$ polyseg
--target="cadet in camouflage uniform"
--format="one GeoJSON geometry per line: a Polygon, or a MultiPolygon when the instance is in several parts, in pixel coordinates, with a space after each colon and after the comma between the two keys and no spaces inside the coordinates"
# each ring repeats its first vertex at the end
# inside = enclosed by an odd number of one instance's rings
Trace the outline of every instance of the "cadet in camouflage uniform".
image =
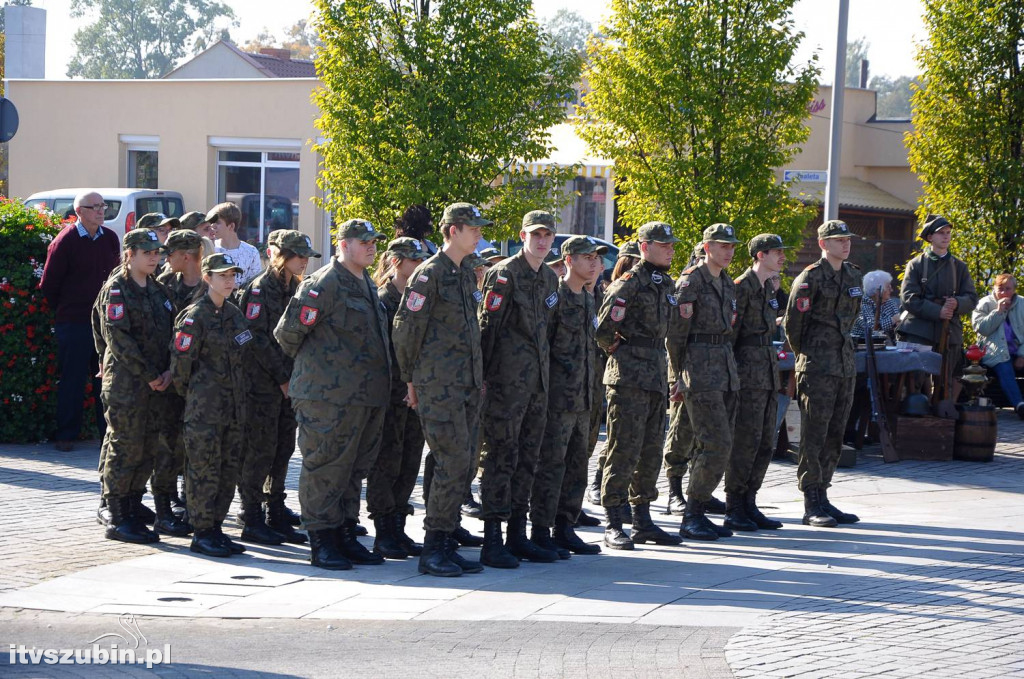
{"type": "Polygon", "coordinates": [[[851,247],[851,234],[845,222],[830,219],[818,228],[818,242],[823,257],[808,267],[794,280],[784,321],[786,336],[796,356],[797,391],[801,418],[801,431],[798,468],[798,485],[804,496],[805,512],[803,524],[833,528],[838,522],[855,523],[858,517],[840,511],[829,503],[827,492],[840,456],[843,436],[853,397],[856,376],[853,341],[849,334],[860,311],[862,292],[862,277],[858,268],[847,261],[851,247]]]}
{"type": "Polygon", "coordinates": [[[762,483],[773,454],[777,424],[777,394],[781,385],[777,368],[777,353],[772,342],[779,306],[773,285],[769,279],[785,268],[785,246],[780,236],[773,234],[760,234],[751,239],[747,249],[754,262],[741,276],[734,281],[738,315],[733,331],[734,350],[741,387],[733,437],[733,445],[725,475],[725,483],[727,508],[725,526],[734,530],[779,529],[783,524],[765,516],[757,507],[756,495],[762,483]]]}
{"type": "Polygon", "coordinates": [[[387,313],[391,362],[391,381],[390,400],[384,420],[382,445],[376,461],[368,474],[366,491],[367,507],[376,529],[373,551],[387,558],[401,559],[422,554],[422,546],[412,541],[405,533],[404,527],[410,498],[417,480],[425,440],[417,413],[407,404],[408,387],[402,380],[394,349],[390,339],[391,326],[401,304],[402,297],[414,270],[430,255],[418,240],[410,237],[400,237],[390,242],[381,264],[381,276],[375,276],[379,298],[387,313]]]}
{"type": "Polygon", "coordinates": [[[705,259],[700,265],[684,269],[677,286],[679,322],[668,340],[669,358],[674,379],[673,398],[684,398],[694,436],[694,446],[690,462],[687,501],[679,534],[692,539],[714,540],[732,535],[728,528],[717,526],[705,517],[706,504],[722,477],[732,448],[732,436],[735,420],[739,381],[732,345],[733,328],[737,318],[737,306],[733,281],[726,270],[732,260],[737,241],[733,228],[727,224],[714,224],[703,231],[705,259]]]}
{"type": "Polygon", "coordinates": [[[444,248],[416,269],[406,290],[394,321],[392,340],[402,379],[408,386],[408,405],[418,411],[426,440],[436,461],[433,483],[427,504],[424,524],[426,535],[418,568],[421,573],[449,577],[482,570],[479,563],[465,560],[456,552],[457,544],[450,534],[459,527],[459,510],[464,499],[465,485],[478,435],[481,392],[484,386],[480,334],[476,311],[481,294],[475,284],[475,276],[468,259],[479,241],[482,227],[494,224],[483,216],[477,207],[468,203],[455,203],[445,208],[440,228],[445,240],[444,248]]]}
{"type": "Polygon", "coordinates": [[[104,498],[111,517],[105,532],[108,539],[137,543],[159,542],[157,533],[146,528],[140,509],[146,482],[153,470],[153,457],[160,429],[159,411],[153,395],[165,390],[170,384],[168,347],[174,311],[165,289],[153,277],[163,250],[156,233],[148,229],[135,229],[125,236],[123,263],[102,286],[93,308],[94,343],[101,360],[102,383],[101,392],[107,426],[101,453],[100,469],[104,498]]]}
{"type": "Polygon", "coordinates": [[[680,538],[666,533],[654,524],[650,516],[650,503],[659,496],[656,485],[664,444],[668,370],[665,343],[671,325],[678,320],[677,302],[672,280],[667,272],[671,264],[676,239],[667,223],[649,222],[637,231],[642,259],[629,272],[609,286],[599,313],[597,342],[609,355],[604,377],[608,399],[607,459],[603,470],[602,503],[608,516],[604,544],[613,549],[633,549],[634,543],[679,544],[680,538]],[[633,504],[633,538],[623,532],[623,504],[633,504]]]}
{"type": "Polygon", "coordinates": [[[269,263],[268,268],[244,286],[239,297],[239,305],[254,336],[250,351],[256,367],[251,372],[246,449],[240,464],[238,490],[242,504],[243,540],[263,544],[276,545],[284,542],[304,544],[307,537],[295,530],[286,514],[284,484],[289,462],[295,449],[297,423],[288,393],[292,362],[274,338],[273,332],[296,290],[310,258],[322,256],[311,247],[310,238],[299,231],[282,229],[271,232],[268,238],[269,263]]]}
{"type": "Polygon", "coordinates": [[[566,558],[571,551],[580,554],[600,553],[600,547],[586,543],[575,534],[573,527],[582,509],[590,452],[588,447],[597,353],[596,340],[597,312],[593,294],[583,287],[599,276],[603,268],[601,257],[608,249],[586,236],[572,236],[563,243],[562,250],[568,273],[559,282],[559,298],[550,341],[550,383],[547,418],[539,462],[534,480],[530,518],[533,528],[533,542],[566,558]],[[553,526],[555,531],[553,540],[550,531],[553,526]]]}
{"type": "Polygon", "coordinates": [[[388,347],[387,316],[377,296],[375,287],[366,270],[376,258],[376,243],[386,238],[367,221],[353,218],[339,226],[339,249],[335,259],[302,281],[273,332],[285,354],[295,360],[288,388],[298,424],[298,443],[303,459],[299,482],[299,496],[303,525],[309,533],[312,564],[330,570],[345,570],[356,564],[381,564],[384,558],[367,550],[357,540],[356,529],[362,483],[379,452],[390,383],[390,359],[388,347]]]}
{"type": "Polygon", "coordinates": [[[244,444],[242,429],[246,421],[246,404],[249,386],[248,373],[248,349],[252,336],[239,309],[228,301],[235,288],[235,278],[240,268],[229,255],[218,253],[205,258],[202,265],[203,279],[207,287],[206,293],[177,316],[171,358],[171,372],[176,390],[184,397],[185,489],[189,519],[195,530],[190,550],[210,556],[225,557],[246,551],[244,547],[225,536],[221,527],[234,495],[238,466],[244,444]]]}
{"type": "Polygon", "coordinates": [[[493,266],[486,274],[482,289],[483,303],[479,310],[484,366],[484,377],[487,389],[483,413],[483,428],[486,451],[483,457],[480,487],[485,533],[480,562],[496,567],[509,567],[516,557],[532,561],[549,562],[559,560],[558,552],[540,547],[527,537],[526,524],[530,497],[547,414],[549,358],[549,333],[558,299],[558,281],[556,275],[543,263],[554,240],[555,226],[553,214],[534,210],[523,217],[520,235],[524,248],[515,255],[493,266]],[[506,545],[501,542],[501,521],[509,521],[506,545]]]}

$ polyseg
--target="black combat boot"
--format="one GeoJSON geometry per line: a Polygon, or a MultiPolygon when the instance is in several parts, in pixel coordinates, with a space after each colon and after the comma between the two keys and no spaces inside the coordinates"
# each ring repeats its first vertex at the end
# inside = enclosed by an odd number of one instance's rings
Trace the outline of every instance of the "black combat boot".
{"type": "Polygon", "coordinates": [[[774,530],[782,528],[783,524],[779,521],[770,518],[763,514],[757,505],[756,500],[757,490],[748,490],[744,497],[745,508],[747,516],[760,528],[774,530]]]}
{"type": "Polygon", "coordinates": [[[463,574],[474,574],[483,572],[483,565],[478,561],[467,560],[458,553],[459,544],[449,533],[445,533],[445,548],[448,558],[454,563],[462,569],[463,574]]]}
{"type": "Polygon", "coordinates": [[[174,513],[171,504],[172,500],[170,495],[155,495],[154,500],[156,511],[156,520],[154,523],[154,528],[155,532],[181,537],[189,535],[192,531],[192,527],[188,524],[177,517],[174,513]]]}
{"type": "Polygon", "coordinates": [[[588,555],[599,554],[601,550],[599,545],[589,543],[585,542],[575,533],[573,525],[564,515],[558,515],[556,519],[553,539],[556,544],[565,549],[575,554],[588,555]]]}
{"type": "Polygon", "coordinates": [[[379,565],[384,563],[384,558],[367,550],[357,539],[356,524],[355,519],[347,519],[335,531],[336,541],[338,548],[342,555],[356,565],[379,565]]]}
{"type": "Polygon", "coordinates": [[[600,506],[601,502],[601,489],[603,477],[602,468],[600,467],[596,467],[593,479],[590,485],[587,489],[587,499],[594,505],[600,506]]]}
{"type": "Polygon", "coordinates": [[[196,530],[194,534],[189,548],[191,552],[202,554],[208,556],[220,558],[225,558],[230,557],[232,553],[230,549],[222,543],[215,529],[210,529],[196,530]]]}
{"type": "Polygon", "coordinates": [[[374,517],[375,537],[372,551],[386,559],[405,560],[409,555],[394,532],[394,525],[393,514],[374,517]]]}
{"type": "Polygon", "coordinates": [[[804,489],[804,497],[805,513],[802,520],[802,524],[817,527],[834,527],[838,525],[837,521],[826,511],[822,505],[821,496],[821,489],[816,486],[811,486],[804,489]]]}
{"type": "Polygon", "coordinates": [[[669,493],[666,513],[671,515],[682,516],[685,510],[686,502],[682,489],[682,477],[668,477],[669,487],[669,493]]]}
{"type": "Polygon", "coordinates": [[[737,531],[743,531],[748,532],[757,530],[758,526],[746,513],[746,507],[744,496],[737,493],[727,493],[726,498],[726,512],[723,524],[726,528],[737,531]]]}
{"type": "Polygon", "coordinates": [[[418,565],[418,569],[421,574],[428,574],[441,577],[456,577],[462,575],[463,571],[458,565],[449,558],[446,545],[447,535],[441,531],[427,531],[425,537],[423,548],[418,565]]]}
{"type": "Polygon", "coordinates": [[[531,541],[538,546],[546,550],[555,552],[562,561],[571,558],[571,553],[569,549],[562,546],[557,543],[552,539],[550,528],[546,527],[538,526],[534,524],[531,530],[531,541]]]}
{"type": "Polygon", "coordinates": [[[155,512],[144,505],[142,501],[144,493],[142,491],[131,494],[132,509],[134,517],[142,520],[145,525],[151,525],[155,522],[156,518],[155,512]]]}
{"type": "Polygon", "coordinates": [[[634,550],[634,544],[629,535],[623,530],[622,507],[606,507],[606,527],[603,540],[605,545],[611,549],[622,550],[634,550]]]}
{"type": "Polygon", "coordinates": [[[680,526],[680,535],[692,539],[708,541],[713,541],[719,539],[719,533],[714,525],[705,515],[705,505],[691,496],[687,503],[683,519],[680,526]]]}
{"type": "Polygon", "coordinates": [[[270,495],[267,502],[268,506],[268,514],[271,505],[278,506],[283,517],[287,520],[290,525],[296,527],[301,525],[301,516],[293,511],[285,504],[286,494],[282,493],[270,495]]]}
{"type": "Polygon", "coordinates": [[[101,496],[101,500],[97,509],[96,517],[97,523],[103,526],[109,526],[111,523],[111,518],[110,511],[107,504],[107,500],[101,496]]]}
{"type": "Polygon", "coordinates": [[[496,519],[485,519],[484,524],[485,529],[484,542],[480,554],[480,560],[483,565],[495,568],[511,569],[519,567],[519,561],[506,547],[502,540],[501,520],[496,519]]]}
{"type": "Polygon", "coordinates": [[[650,515],[650,504],[641,504],[633,507],[633,527],[631,538],[634,544],[645,544],[649,542],[659,545],[672,546],[681,544],[682,540],[680,536],[667,533],[653,522],[650,515]]]}
{"type": "Polygon", "coordinates": [[[108,539],[138,544],[146,544],[152,542],[150,532],[133,519],[131,513],[131,499],[125,496],[108,498],[107,505],[110,515],[110,522],[105,531],[105,537],[108,539]]]}
{"type": "Polygon", "coordinates": [[[596,517],[591,516],[581,509],[581,510],[574,524],[577,527],[596,527],[601,526],[601,521],[596,517]]]}
{"type": "Polygon", "coordinates": [[[704,509],[705,513],[723,515],[726,513],[726,504],[713,496],[704,504],[704,509]]]}
{"type": "Polygon", "coordinates": [[[482,506],[476,500],[471,492],[469,492],[465,500],[461,506],[460,512],[463,516],[471,518],[481,518],[482,514],[482,506]]]}
{"type": "Polygon", "coordinates": [[[352,570],[352,563],[342,555],[338,548],[335,537],[335,529],[322,529],[314,531],[309,531],[310,549],[310,560],[312,565],[318,567],[329,570],[352,570]]]}
{"type": "Polygon", "coordinates": [[[543,548],[533,542],[527,537],[526,528],[527,519],[525,515],[514,511],[509,519],[506,535],[506,548],[516,557],[520,559],[538,563],[552,563],[560,560],[557,552],[543,548]]]}
{"type": "Polygon", "coordinates": [[[227,535],[223,531],[222,527],[223,521],[219,521],[215,523],[215,533],[223,545],[230,550],[232,554],[240,554],[246,552],[246,547],[239,543],[233,540],[227,535]]]}
{"type": "Polygon", "coordinates": [[[633,520],[632,507],[628,502],[628,501],[619,506],[621,520],[623,524],[633,525],[633,520]]]}
{"type": "Polygon", "coordinates": [[[354,530],[354,534],[358,537],[368,536],[368,531],[357,518],[353,530],[354,530]]]}
{"type": "Polygon", "coordinates": [[[266,504],[267,525],[283,537],[284,542],[292,544],[306,544],[307,536],[301,532],[297,531],[290,517],[291,512],[284,503],[284,496],[272,497],[266,504]]]}
{"type": "Polygon", "coordinates": [[[485,539],[473,534],[465,528],[460,525],[450,534],[461,546],[470,547],[481,547],[484,545],[485,539]]]}
{"type": "Polygon", "coordinates": [[[405,527],[408,514],[405,510],[391,514],[394,534],[396,538],[405,550],[409,556],[417,557],[421,555],[423,547],[422,544],[416,542],[405,533],[405,527]]]}
{"type": "Polygon", "coordinates": [[[170,500],[172,511],[180,520],[185,521],[184,516],[186,510],[185,499],[176,491],[170,494],[170,500]]]}
{"type": "Polygon", "coordinates": [[[827,487],[823,485],[820,489],[821,506],[825,511],[829,515],[839,524],[854,524],[860,521],[857,515],[844,512],[832,505],[827,496],[827,487]]]}
{"type": "Polygon", "coordinates": [[[243,525],[241,536],[242,541],[274,546],[285,543],[285,537],[267,525],[262,504],[258,502],[246,502],[244,506],[245,521],[243,525]]]}

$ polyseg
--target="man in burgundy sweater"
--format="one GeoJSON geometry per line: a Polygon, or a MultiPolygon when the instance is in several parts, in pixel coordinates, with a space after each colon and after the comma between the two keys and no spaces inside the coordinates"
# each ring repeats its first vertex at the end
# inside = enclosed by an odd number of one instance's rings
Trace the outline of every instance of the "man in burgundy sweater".
{"type": "Polygon", "coordinates": [[[99,399],[100,381],[95,376],[98,371],[98,362],[93,340],[90,318],[92,306],[102,285],[120,261],[120,240],[113,231],[103,228],[105,205],[102,196],[93,191],[77,195],[73,205],[79,220],[60,232],[49,245],[40,287],[56,315],[55,330],[58,346],[59,383],[57,397],[56,448],[61,451],[70,451],[81,430],[86,381],[92,376],[98,426],[101,434],[105,428],[102,406],[99,399]]]}

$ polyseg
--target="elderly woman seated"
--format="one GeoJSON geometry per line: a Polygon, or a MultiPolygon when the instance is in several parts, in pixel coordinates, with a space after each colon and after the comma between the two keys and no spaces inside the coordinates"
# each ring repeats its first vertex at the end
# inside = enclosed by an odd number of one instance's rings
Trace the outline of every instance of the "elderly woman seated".
{"type": "Polygon", "coordinates": [[[1018,374],[1024,374],[1024,301],[1016,292],[1016,280],[1011,274],[1001,274],[995,277],[992,293],[982,298],[972,314],[972,324],[978,335],[979,344],[987,351],[981,362],[994,372],[1004,393],[1020,418],[1024,420],[1024,400],[1016,378],[1018,374]]]}
{"type": "Polygon", "coordinates": [[[850,335],[856,338],[865,338],[865,328],[870,328],[875,332],[882,332],[893,340],[900,310],[900,304],[898,299],[892,297],[892,276],[887,272],[880,270],[873,270],[863,276],[863,293],[861,314],[856,320],[850,335]],[[875,329],[875,298],[881,292],[881,311],[879,315],[879,327],[875,329]]]}

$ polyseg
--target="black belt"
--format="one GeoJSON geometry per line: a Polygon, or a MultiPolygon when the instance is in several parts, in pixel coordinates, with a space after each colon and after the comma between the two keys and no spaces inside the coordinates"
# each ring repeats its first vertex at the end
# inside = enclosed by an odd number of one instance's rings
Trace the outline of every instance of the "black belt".
{"type": "Polygon", "coordinates": [[[697,333],[688,335],[688,343],[693,344],[701,344],[720,345],[730,343],[730,339],[727,335],[717,334],[705,334],[697,333]]]}
{"type": "Polygon", "coordinates": [[[764,347],[771,346],[772,342],[769,336],[765,335],[749,335],[738,340],[735,346],[740,347],[764,347]]]}
{"type": "Polygon", "coordinates": [[[636,336],[622,339],[627,345],[643,348],[664,348],[664,339],[657,339],[645,337],[636,336]]]}

